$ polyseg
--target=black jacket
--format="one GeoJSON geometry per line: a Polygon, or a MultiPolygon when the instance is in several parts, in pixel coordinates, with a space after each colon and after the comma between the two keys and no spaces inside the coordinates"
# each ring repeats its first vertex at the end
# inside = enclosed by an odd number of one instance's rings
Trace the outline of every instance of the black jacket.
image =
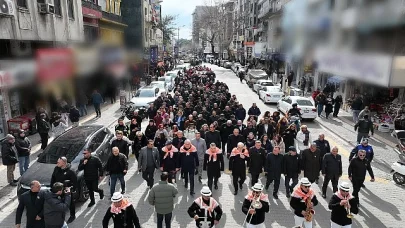
{"type": "Polygon", "coordinates": [[[79,110],[76,108],[71,108],[69,114],[69,120],[70,118],[71,122],[75,123],[73,122],[79,122],[80,114],[79,110]]]}
{"type": "Polygon", "coordinates": [[[152,125],[153,126],[148,125],[145,130],[145,133],[144,133],[148,140],[152,139],[153,140],[155,136],[156,131],[158,130],[157,127],[158,126],[152,125]]]}
{"type": "Polygon", "coordinates": [[[284,155],[283,164],[283,172],[285,176],[292,177],[298,177],[301,172],[301,160],[299,155],[296,155],[294,156],[289,153],[288,153],[284,155]]]}
{"type": "MultiPolygon", "coordinates": [[[[257,212],[253,215],[253,217],[249,214],[246,218],[246,223],[247,223],[251,220],[250,224],[255,225],[259,224],[264,223],[265,219],[265,213],[268,213],[269,211],[269,203],[266,201],[260,200],[260,201],[262,204],[262,208],[254,210],[257,212]]],[[[252,203],[252,201],[245,198],[242,207],[242,211],[244,214],[248,214],[249,209],[252,203]]]]}
{"type": "Polygon", "coordinates": [[[233,148],[237,147],[237,144],[240,142],[245,143],[245,141],[246,141],[244,137],[240,134],[236,136],[233,134],[232,134],[228,136],[227,143],[227,153],[229,156],[233,148]]]}
{"type": "Polygon", "coordinates": [[[355,124],[354,129],[356,131],[358,130],[359,133],[367,133],[367,135],[370,131],[373,135],[374,134],[374,130],[373,123],[369,120],[361,119],[355,124]]]}
{"type": "Polygon", "coordinates": [[[111,175],[112,174],[125,174],[123,175],[127,174],[122,171],[126,170],[128,171],[128,163],[127,158],[124,154],[120,153],[119,152],[118,156],[111,154],[107,162],[105,170],[111,175]]]}
{"type": "Polygon", "coordinates": [[[297,132],[295,130],[287,129],[283,132],[283,134],[282,135],[286,150],[289,150],[287,149],[291,146],[294,146],[294,139],[296,138],[297,132]]]}
{"type": "Polygon", "coordinates": [[[38,133],[48,133],[51,128],[50,124],[45,120],[43,119],[38,119],[37,125],[37,129],[38,133]]]}
{"type": "Polygon", "coordinates": [[[129,147],[128,142],[122,139],[120,140],[116,139],[112,141],[111,146],[111,150],[114,147],[118,147],[120,153],[125,154],[123,155],[128,156],[129,152],[129,147]]]}
{"type": "Polygon", "coordinates": [[[304,172],[304,176],[308,178],[311,182],[316,180],[315,179],[319,177],[319,173],[321,169],[322,159],[320,155],[320,150],[318,149],[317,148],[315,152],[313,152],[309,149],[305,149],[301,154],[301,160],[302,168],[301,168],[304,172]]]}
{"type": "Polygon", "coordinates": [[[272,153],[268,153],[270,154],[267,154],[267,157],[265,165],[265,170],[267,173],[267,178],[269,178],[276,179],[276,180],[281,178],[281,174],[283,173],[283,155],[280,154],[276,155],[272,153]]]}
{"type": "Polygon", "coordinates": [[[246,160],[247,162],[249,158],[245,156],[245,158],[241,158],[240,155],[235,155],[237,156],[230,156],[229,161],[229,170],[232,171],[232,174],[241,173],[241,172],[245,173],[246,171],[246,160]]]}
{"type": "MultiPolygon", "coordinates": [[[[347,215],[347,211],[345,207],[341,205],[340,204],[341,200],[335,193],[331,198],[329,202],[328,207],[331,211],[331,221],[341,226],[345,226],[351,224],[352,224],[352,219],[348,218],[347,215]]],[[[351,213],[356,214],[358,213],[358,205],[356,197],[349,200],[350,207],[351,205],[350,211],[351,213]]]]}
{"type": "Polygon", "coordinates": [[[258,133],[258,138],[260,138],[264,135],[267,135],[269,139],[272,139],[273,137],[274,132],[274,128],[272,124],[269,123],[267,128],[267,132],[266,133],[264,124],[259,125],[258,128],[257,135],[258,133]]]}
{"type": "Polygon", "coordinates": [[[370,164],[366,158],[362,160],[358,157],[355,158],[350,161],[350,163],[348,169],[348,176],[353,178],[351,179],[354,180],[364,181],[366,173],[367,170],[372,178],[374,179],[374,176],[372,168],[370,164]]]}
{"type": "Polygon", "coordinates": [[[124,136],[128,136],[129,128],[128,126],[124,124],[125,125],[119,125],[119,124],[115,126],[115,132],[118,131],[122,131],[124,136]]]}
{"type": "Polygon", "coordinates": [[[180,152],[180,148],[183,146],[186,139],[185,137],[180,138],[176,137],[172,140],[172,145],[178,149],[180,152]]]}
{"type": "Polygon", "coordinates": [[[222,142],[226,142],[230,134],[231,135],[233,133],[234,127],[233,125],[228,126],[226,123],[222,125],[220,130],[222,142]]]}
{"type": "Polygon", "coordinates": [[[70,165],[69,163],[65,169],[63,169],[61,168],[56,166],[52,174],[50,186],[54,186],[52,185],[57,182],[64,183],[64,185],[66,180],[70,181],[70,186],[65,186],[68,187],[72,187],[71,192],[76,191],[77,187],[77,177],[75,172],[70,169],[70,165]]]}
{"type": "Polygon", "coordinates": [[[28,137],[21,138],[20,136],[17,136],[15,140],[15,145],[18,153],[18,157],[29,156],[30,154],[31,143],[28,138],[28,137]]]}
{"type": "Polygon", "coordinates": [[[10,144],[6,139],[2,144],[1,151],[3,165],[13,165],[17,163],[18,163],[18,158],[16,146],[14,144],[10,144]]]}
{"type": "Polygon", "coordinates": [[[80,160],[80,163],[78,167],[78,170],[84,170],[84,176],[85,180],[97,180],[100,178],[99,177],[103,176],[103,169],[101,161],[99,158],[91,156],[86,164],[82,163],[84,162],[84,158],[80,160]]]}
{"type": "Polygon", "coordinates": [[[206,142],[207,148],[209,148],[211,143],[215,143],[218,148],[221,148],[221,135],[219,131],[215,130],[214,132],[208,131],[205,133],[205,137],[204,138],[206,142]]]}
{"type": "Polygon", "coordinates": [[[66,212],[69,208],[71,200],[71,198],[70,194],[67,194],[63,197],[52,192],[49,191],[45,192],[41,192],[43,195],[39,197],[43,197],[44,203],[43,209],[44,219],[46,226],[55,227],[62,227],[65,221],[65,216],[66,212]]]}
{"type": "Polygon", "coordinates": [[[129,205],[125,210],[121,210],[120,214],[115,214],[111,212],[111,206],[108,208],[106,213],[102,221],[103,227],[104,228],[108,228],[108,225],[111,218],[113,219],[114,224],[114,228],[141,228],[141,226],[138,217],[134,208],[133,205],[129,205]]]}
{"type": "Polygon", "coordinates": [[[30,191],[28,191],[19,196],[19,202],[16,214],[15,224],[21,224],[21,220],[23,213],[24,209],[26,209],[27,222],[26,227],[31,228],[42,228],[45,226],[42,212],[43,208],[43,204],[42,200],[37,198],[42,194],[36,193],[34,193],[30,191]],[[42,217],[41,218],[41,220],[36,220],[36,216],[42,217]]]}
{"type": "MultiPolygon", "coordinates": [[[[302,201],[302,198],[298,198],[293,196],[291,196],[290,202],[290,206],[293,208],[294,212],[294,214],[298,216],[299,217],[305,217],[302,215],[302,211],[305,211],[307,207],[305,203],[305,202],[302,201]]],[[[316,195],[314,195],[311,201],[312,202],[314,207],[318,204],[318,201],[316,195]]]]}
{"type": "Polygon", "coordinates": [[[211,160],[209,159],[210,155],[209,156],[208,152],[204,155],[204,159],[203,170],[207,170],[207,174],[211,175],[212,174],[213,176],[220,177],[221,175],[221,171],[224,171],[224,157],[222,153],[217,153],[217,158],[215,162],[211,157],[211,160]]]}
{"type": "Polygon", "coordinates": [[[257,129],[254,127],[248,128],[250,127],[246,127],[241,134],[245,137],[243,138],[247,138],[247,137],[251,131],[256,137],[257,135],[257,129]]]}
{"type": "Polygon", "coordinates": [[[333,154],[329,153],[325,155],[324,154],[322,165],[322,174],[324,174],[329,177],[338,177],[342,175],[342,162],[341,155],[337,154],[335,157],[333,154]]]}
{"type": "MultiPolygon", "coordinates": [[[[198,215],[200,218],[205,217],[205,209],[203,208],[197,203],[201,198],[197,198],[193,203],[188,209],[188,213],[191,218],[194,218],[195,215],[198,215]]],[[[207,215],[208,217],[207,219],[211,224],[210,228],[214,226],[214,220],[220,221],[219,220],[221,219],[223,212],[220,206],[218,204],[211,213],[210,215],[207,211],[207,215]]],[[[204,222],[204,219],[200,219],[196,221],[196,225],[197,227],[201,227],[200,224],[200,222],[204,222]]],[[[205,204],[208,205],[211,203],[208,201],[204,201],[205,204]]]]}
{"type": "Polygon", "coordinates": [[[145,135],[142,135],[141,139],[139,139],[136,135],[135,138],[133,140],[132,149],[132,153],[135,154],[139,154],[139,152],[143,147],[147,146],[148,141],[145,135]]]}
{"type": "Polygon", "coordinates": [[[266,158],[266,154],[264,149],[262,148],[258,149],[255,147],[251,147],[249,150],[249,154],[248,165],[250,173],[260,173],[262,172],[265,165],[266,158]]]}
{"type": "Polygon", "coordinates": [[[323,158],[325,154],[330,153],[331,150],[329,142],[326,140],[322,140],[322,141],[318,139],[318,140],[313,141],[316,143],[317,147],[320,151],[322,153],[320,153],[322,158],[323,158]]]}

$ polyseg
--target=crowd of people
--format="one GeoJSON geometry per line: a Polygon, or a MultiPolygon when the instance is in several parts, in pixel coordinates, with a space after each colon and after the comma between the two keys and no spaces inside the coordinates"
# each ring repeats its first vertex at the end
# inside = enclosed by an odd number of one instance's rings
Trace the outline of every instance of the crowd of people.
{"type": "MultiPolygon", "coordinates": [[[[98,188],[98,182],[105,174],[109,175],[111,205],[108,209],[102,222],[103,227],[108,227],[109,220],[113,219],[115,227],[140,227],[140,222],[132,205],[124,196],[126,189],[124,177],[128,171],[128,161],[131,150],[137,161],[139,171],[149,187],[148,202],[154,206],[157,214],[157,227],[160,228],[165,220],[166,227],[170,227],[175,197],[178,193],[177,181],[183,178],[184,188],[189,190],[191,196],[195,195],[195,176],[201,184],[206,171],[207,185],[200,190],[201,196],[196,198],[188,209],[187,214],[196,221],[196,227],[215,227],[220,221],[223,214],[220,203],[212,197],[212,192],[219,190],[218,181],[225,169],[225,162],[229,163],[235,195],[244,188],[247,172],[251,175],[250,190],[245,198],[241,210],[246,216],[244,221],[248,227],[265,227],[265,214],[269,212],[269,197],[265,192],[273,185],[272,197],[277,201],[281,176],[284,175],[286,195],[290,200],[296,227],[312,227],[314,207],[319,203],[311,184],[319,182],[319,176],[323,175],[322,197],[326,199],[326,189],[331,181],[334,193],[329,202],[332,227],[350,227],[352,222],[350,215],[358,212],[359,202],[358,193],[364,182],[367,170],[374,182],[374,176],[370,163],[373,158],[365,140],[353,150],[348,171],[349,177],[353,184],[353,192],[349,194],[350,184],[338,180],[343,175],[342,160],[337,147],[331,147],[322,133],[315,141],[306,124],[297,128],[278,112],[261,112],[254,102],[247,111],[234,95],[230,93],[227,84],[216,80],[216,74],[204,65],[183,70],[176,79],[174,94],[161,94],[147,110],[148,126],[142,126],[142,120],[137,113],[127,126],[121,118],[116,127],[116,135],[111,142],[112,153],[104,170],[98,157],[93,157],[89,151],[84,151],[84,156],[79,165],[79,170],[83,170],[86,183],[90,196],[89,208],[95,204],[94,192],[98,192],[101,200],[104,196],[104,192],[98,188]],[[157,169],[161,171],[160,181],[155,184],[154,175],[157,169]],[[262,172],[267,176],[264,186],[259,179],[262,172]],[[116,191],[116,183],[119,179],[122,191],[116,191]]],[[[39,199],[33,203],[21,199],[15,223],[20,225],[22,212],[25,206],[30,224],[41,224],[34,227],[67,227],[63,210],[70,209],[71,214],[68,223],[75,219],[75,207],[69,192],[74,192],[77,185],[74,175],[69,175],[69,165],[62,156],[55,167],[51,192],[38,193],[38,181],[31,182],[31,191],[24,194],[20,198],[39,199]],[[61,209],[56,212],[51,209],[56,205],[61,209]],[[71,183],[67,189],[64,184],[68,179],[71,183]]]]}

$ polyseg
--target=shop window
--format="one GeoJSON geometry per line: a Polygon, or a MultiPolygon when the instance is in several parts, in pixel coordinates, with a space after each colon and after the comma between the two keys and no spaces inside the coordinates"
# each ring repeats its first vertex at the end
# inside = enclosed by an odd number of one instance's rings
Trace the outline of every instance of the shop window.
{"type": "Polygon", "coordinates": [[[70,19],[74,19],[74,7],[73,0],[68,0],[68,15],[70,19]]]}
{"type": "Polygon", "coordinates": [[[54,0],[54,4],[55,12],[56,15],[62,16],[61,11],[62,13],[61,8],[61,0],[54,0]]]}
{"type": "Polygon", "coordinates": [[[27,0],[17,0],[17,6],[21,8],[28,8],[27,5],[27,0]]]}

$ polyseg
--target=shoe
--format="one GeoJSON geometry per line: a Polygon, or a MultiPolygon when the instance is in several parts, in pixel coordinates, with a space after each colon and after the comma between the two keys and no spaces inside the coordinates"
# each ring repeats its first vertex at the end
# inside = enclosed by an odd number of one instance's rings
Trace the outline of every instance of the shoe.
{"type": "Polygon", "coordinates": [[[91,207],[95,205],[95,201],[94,203],[93,201],[89,203],[88,206],[89,207],[91,207]]]}
{"type": "Polygon", "coordinates": [[[12,186],[17,186],[17,183],[13,182],[8,185],[12,186]]]}
{"type": "Polygon", "coordinates": [[[121,194],[125,194],[125,191],[121,191],[121,194]]]}
{"type": "Polygon", "coordinates": [[[190,191],[190,195],[193,196],[194,196],[195,192],[194,194],[194,191],[190,191]]]}
{"type": "Polygon", "coordinates": [[[287,191],[286,197],[289,198],[291,197],[291,194],[288,192],[287,191]]]}
{"type": "Polygon", "coordinates": [[[73,222],[76,218],[75,216],[70,216],[70,217],[67,221],[68,224],[73,222]]]}
{"type": "Polygon", "coordinates": [[[238,194],[238,190],[235,190],[233,194],[236,195],[238,194]]]}
{"type": "Polygon", "coordinates": [[[216,184],[214,187],[215,190],[218,190],[218,186],[216,184]]]}
{"type": "Polygon", "coordinates": [[[322,197],[325,198],[326,198],[326,194],[322,194],[322,197]]]}
{"type": "Polygon", "coordinates": [[[202,183],[202,177],[200,175],[198,178],[199,183],[202,183]]]}
{"type": "Polygon", "coordinates": [[[274,199],[278,199],[278,197],[277,193],[273,193],[273,195],[274,199]]]}
{"type": "Polygon", "coordinates": [[[239,184],[239,187],[242,191],[243,187],[243,184],[239,184]]]}
{"type": "Polygon", "coordinates": [[[100,189],[99,193],[100,197],[100,199],[103,199],[104,198],[104,194],[103,190],[100,189]]]}
{"type": "Polygon", "coordinates": [[[315,183],[318,184],[319,182],[318,178],[317,180],[316,178],[315,183]]]}

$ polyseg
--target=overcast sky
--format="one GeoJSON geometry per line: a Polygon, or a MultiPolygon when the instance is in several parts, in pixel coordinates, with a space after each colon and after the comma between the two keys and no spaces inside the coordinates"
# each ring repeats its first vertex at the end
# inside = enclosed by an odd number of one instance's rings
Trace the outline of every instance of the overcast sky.
{"type": "Polygon", "coordinates": [[[179,31],[180,38],[191,39],[192,21],[192,14],[194,10],[197,5],[207,5],[205,4],[211,0],[163,0],[162,4],[162,16],[167,15],[178,15],[176,22],[176,27],[180,27],[184,25],[184,27],[180,28],[180,33],[179,31]]]}

